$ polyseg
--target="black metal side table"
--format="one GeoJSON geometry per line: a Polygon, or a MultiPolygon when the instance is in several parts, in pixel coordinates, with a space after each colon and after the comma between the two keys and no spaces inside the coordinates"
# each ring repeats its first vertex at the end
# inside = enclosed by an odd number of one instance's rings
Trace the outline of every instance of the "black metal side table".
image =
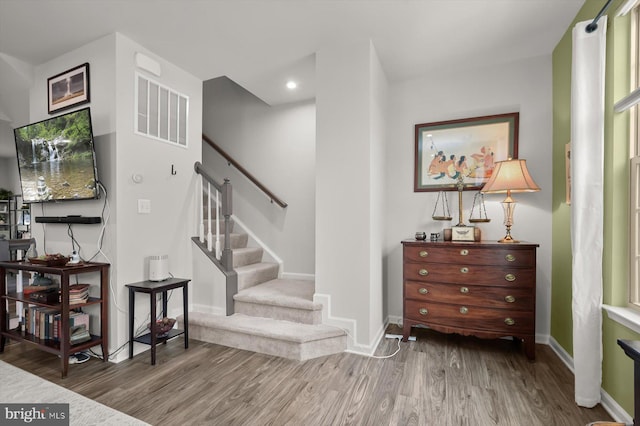
{"type": "Polygon", "coordinates": [[[168,340],[176,336],[183,334],[184,340],[184,348],[188,349],[188,284],[191,279],[175,278],[171,278],[163,281],[143,281],[126,285],[129,289],[129,359],[133,358],[133,341],[146,344],[151,345],[151,365],[155,365],[156,361],[156,345],[161,342],[164,343],[168,340]],[[162,309],[163,317],[167,317],[167,291],[181,287],[183,290],[183,307],[184,329],[171,329],[167,335],[159,337],[156,320],[156,308],[157,294],[162,292],[162,309]],[[146,293],[150,295],[150,309],[151,327],[150,332],[138,337],[134,337],[135,297],[136,292],[146,293]]]}

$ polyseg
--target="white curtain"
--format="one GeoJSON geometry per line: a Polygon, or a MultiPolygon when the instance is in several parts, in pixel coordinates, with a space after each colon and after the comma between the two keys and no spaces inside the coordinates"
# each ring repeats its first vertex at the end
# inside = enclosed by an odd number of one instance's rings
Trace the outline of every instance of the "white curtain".
{"type": "Polygon", "coordinates": [[[573,30],[573,44],[571,118],[571,184],[572,188],[571,209],[571,238],[573,258],[572,275],[573,352],[575,380],[575,401],[579,406],[592,407],[600,402],[602,347],[602,316],[601,312],[602,288],[603,205],[604,84],[607,16],[603,16],[598,22],[598,29],[588,34],[585,29],[591,21],[578,23],[573,30]]]}

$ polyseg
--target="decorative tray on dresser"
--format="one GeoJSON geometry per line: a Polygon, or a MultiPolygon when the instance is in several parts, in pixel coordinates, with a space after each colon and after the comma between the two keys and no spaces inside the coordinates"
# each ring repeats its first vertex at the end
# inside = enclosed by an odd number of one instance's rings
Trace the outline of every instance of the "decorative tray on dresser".
{"type": "Polygon", "coordinates": [[[482,338],[495,338],[510,336],[522,340],[526,356],[531,360],[535,360],[536,250],[539,244],[523,243],[509,244],[485,241],[475,242],[453,242],[404,240],[403,248],[403,342],[408,339],[412,326],[423,325],[440,332],[474,336],[482,338]]]}

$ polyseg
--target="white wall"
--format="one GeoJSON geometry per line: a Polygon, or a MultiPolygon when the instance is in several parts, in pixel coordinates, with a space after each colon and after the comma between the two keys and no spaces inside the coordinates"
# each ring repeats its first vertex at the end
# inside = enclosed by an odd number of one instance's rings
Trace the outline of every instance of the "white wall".
{"type": "MultiPolygon", "coordinates": [[[[101,253],[93,260],[111,262],[110,334],[109,338],[111,351],[128,341],[128,294],[124,284],[146,280],[148,256],[156,254],[169,254],[170,272],[177,277],[191,278],[192,268],[191,236],[195,235],[194,204],[195,181],[192,165],[201,158],[201,139],[202,81],[165,61],[120,34],[111,34],[35,68],[34,86],[30,94],[30,122],[38,121],[48,117],[45,83],[48,77],[86,62],[90,63],[91,109],[99,178],[108,191],[107,223],[101,253]],[[190,101],[188,148],[177,147],[133,134],[135,52],[142,52],[158,61],[162,69],[162,76],[154,78],[162,84],[188,96],[190,101]],[[137,213],[137,200],[141,198],[151,200],[151,214],[137,213]],[[134,184],[131,177],[135,171],[144,177],[143,184],[134,184]],[[178,174],[171,175],[171,165],[178,174]]],[[[101,200],[77,201],[54,204],[33,205],[33,216],[62,216],[70,214],[80,214],[86,216],[101,216],[105,200],[104,195],[101,200]]],[[[32,226],[32,234],[37,238],[39,251],[70,253],[71,244],[66,225],[32,226]]],[[[75,239],[83,246],[84,257],[88,258],[96,252],[101,227],[97,225],[73,225],[75,239]]],[[[149,301],[140,296],[136,309],[136,327],[148,323],[149,301]]],[[[169,304],[169,315],[181,314],[182,294],[176,291],[169,304]]],[[[127,355],[121,352],[118,360],[127,355]]]]}
{"type": "Polygon", "coordinates": [[[378,336],[383,333],[382,302],[382,289],[380,261],[382,254],[378,238],[383,232],[381,195],[379,186],[382,161],[381,135],[376,133],[385,126],[374,121],[382,119],[386,101],[385,82],[375,50],[370,42],[320,50],[316,57],[317,118],[316,177],[316,300],[321,301],[327,310],[325,322],[349,329],[349,348],[359,352],[373,352],[378,336]]]}
{"type": "MultiPolygon", "coordinates": [[[[90,90],[91,102],[80,107],[90,106],[91,110],[98,178],[109,191],[109,196],[96,200],[71,201],[58,203],[48,203],[32,204],[32,217],[45,216],[64,216],[70,214],[77,214],[87,216],[101,216],[102,209],[106,200],[113,205],[116,197],[113,175],[110,170],[115,161],[115,134],[114,99],[113,95],[115,84],[115,35],[109,35],[34,68],[34,86],[30,89],[29,103],[30,113],[29,122],[35,122],[51,117],[47,111],[47,100],[46,81],[50,77],[86,62],[90,63],[90,90]]],[[[51,253],[71,254],[72,249],[71,240],[67,233],[67,226],[56,224],[37,224],[32,220],[31,234],[36,239],[38,254],[51,253]]],[[[74,225],[72,228],[75,239],[81,247],[80,255],[86,260],[97,254],[102,225],[74,225]]],[[[112,263],[111,274],[111,285],[116,294],[117,268],[113,254],[116,248],[112,224],[118,221],[112,209],[110,218],[103,241],[102,251],[106,256],[99,254],[93,260],[112,263]]],[[[110,349],[116,347],[119,333],[114,321],[115,305],[112,300],[110,307],[110,349]]],[[[86,282],[99,283],[98,274],[83,274],[82,278],[86,282]]],[[[99,323],[93,320],[92,330],[97,333],[99,323]]],[[[96,311],[90,312],[94,316],[96,311]]]]}
{"type": "MultiPolygon", "coordinates": [[[[430,220],[437,193],[413,193],[414,155],[414,124],[511,112],[520,112],[519,157],[525,159],[532,176],[542,190],[537,193],[513,194],[518,203],[512,234],[514,238],[540,244],[537,257],[537,307],[536,330],[539,341],[547,338],[550,328],[551,215],[552,110],[551,87],[551,56],[545,56],[487,68],[455,70],[430,75],[417,79],[391,85],[386,154],[387,158],[387,222],[385,242],[386,297],[389,317],[394,321],[402,317],[402,240],[413,236],[416,231],[439,232],[453,223],[430,220]]],[[[483,239],[500,239],[505,233],[501,203],[504,194],[486,195],[486,205],[490,223],[481,225],[483,239]]],[[[470,191],[463,194],[464,219],[467,224],[474,194],[470,191]]],[[[451,213],[457,218],[458,210],[456,193],[450,193],[451,213]]]]}
{"type": "Polygon", "coordinates": [[[270,201],[268,197],[205,143],[203,147],[203,164],[214,178],[219,181],[226,177],[230,178],[233,189],[233,213],[283,261],[283,269],[286,274],[312,275],[315,271],[314,223],[315,217],[315,105],[313,101],[300,102],[273,107],[269,106],[233,82],[223,77],[204,82],[203,132],[289,206],[285,209],[270,201]]]}
{"type": "MultiPolygon", "coordinates": [[[[196,180],[193,168],[195,162],[201,160],[202,102],[202,81],[164,60],[128,38],[116,34],[116,87],[115,108],[117,143],[116,161],[112,169],[116,172],[117,212],[118,221],[116,228],[119,301],[127,300],[124,284],[148,279],[148,256],[169,254],[169,271],[173,276],[192,279],[192,244],[190,238],[196,235],[194,192],[196,180]],[[134,133],[135,71],[140,71],[135,67],[134,59],[137,52],[143,53],[160,64],[161,76],[146,74],[147,77],[188,97],[189,101],[187,148],[149,138],[134,133]],[[152,211],[148,214],[138,213],[138,199],[150,200],[152,211]],[[135,183],[132,178],[134,173],[143,176],[143,183],[135,183]]],[[[136,310],[136,324],[146,324],[149,310],[148,298],[143,296],[136,310]]],[[[169,306],[169,315],[174,317],[182,312],[182,293],[174,290],[169,306]]],[[[118,325],[120,332],[120,343],[127,339],[126,327],[128,315],[120,315],[118,325]]],[[[194,287],[203,284],[193,281],[190,285],[192,293],[194,287]]]]}
{"type": "Polygon", "coordinates": [[[387,176],[385,164],[385,151],[388,107],[388,84],[386,76],[372,44],[370,59],[371,96],[370,115],[371,159],[369,175],[371,195],[370,204],[370,213],[371,219],[369,235],[371,239],[370,260],[371,278],[369,284],[370,291],[369,336],[376,338],[381,331],[380,326],[384,324],[386,319],[386,309],[384,305],[383,264],[383,255],[384,249],[386,190],[385,183],[387,176]]]}

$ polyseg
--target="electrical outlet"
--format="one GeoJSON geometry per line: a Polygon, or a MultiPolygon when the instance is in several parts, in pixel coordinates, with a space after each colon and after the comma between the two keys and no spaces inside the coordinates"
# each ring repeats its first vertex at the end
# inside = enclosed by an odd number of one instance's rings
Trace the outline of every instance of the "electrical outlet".
{"type": "MultiPolygon", "coordinates": [[[[386,338],[397,339],[402,339],[402,335],[396,334],[386,334],[385,336],[386,338]]],[[[408,339],[408,341],[416,341],[416,337],[414,336],[409,336],[408,339]]]]}

